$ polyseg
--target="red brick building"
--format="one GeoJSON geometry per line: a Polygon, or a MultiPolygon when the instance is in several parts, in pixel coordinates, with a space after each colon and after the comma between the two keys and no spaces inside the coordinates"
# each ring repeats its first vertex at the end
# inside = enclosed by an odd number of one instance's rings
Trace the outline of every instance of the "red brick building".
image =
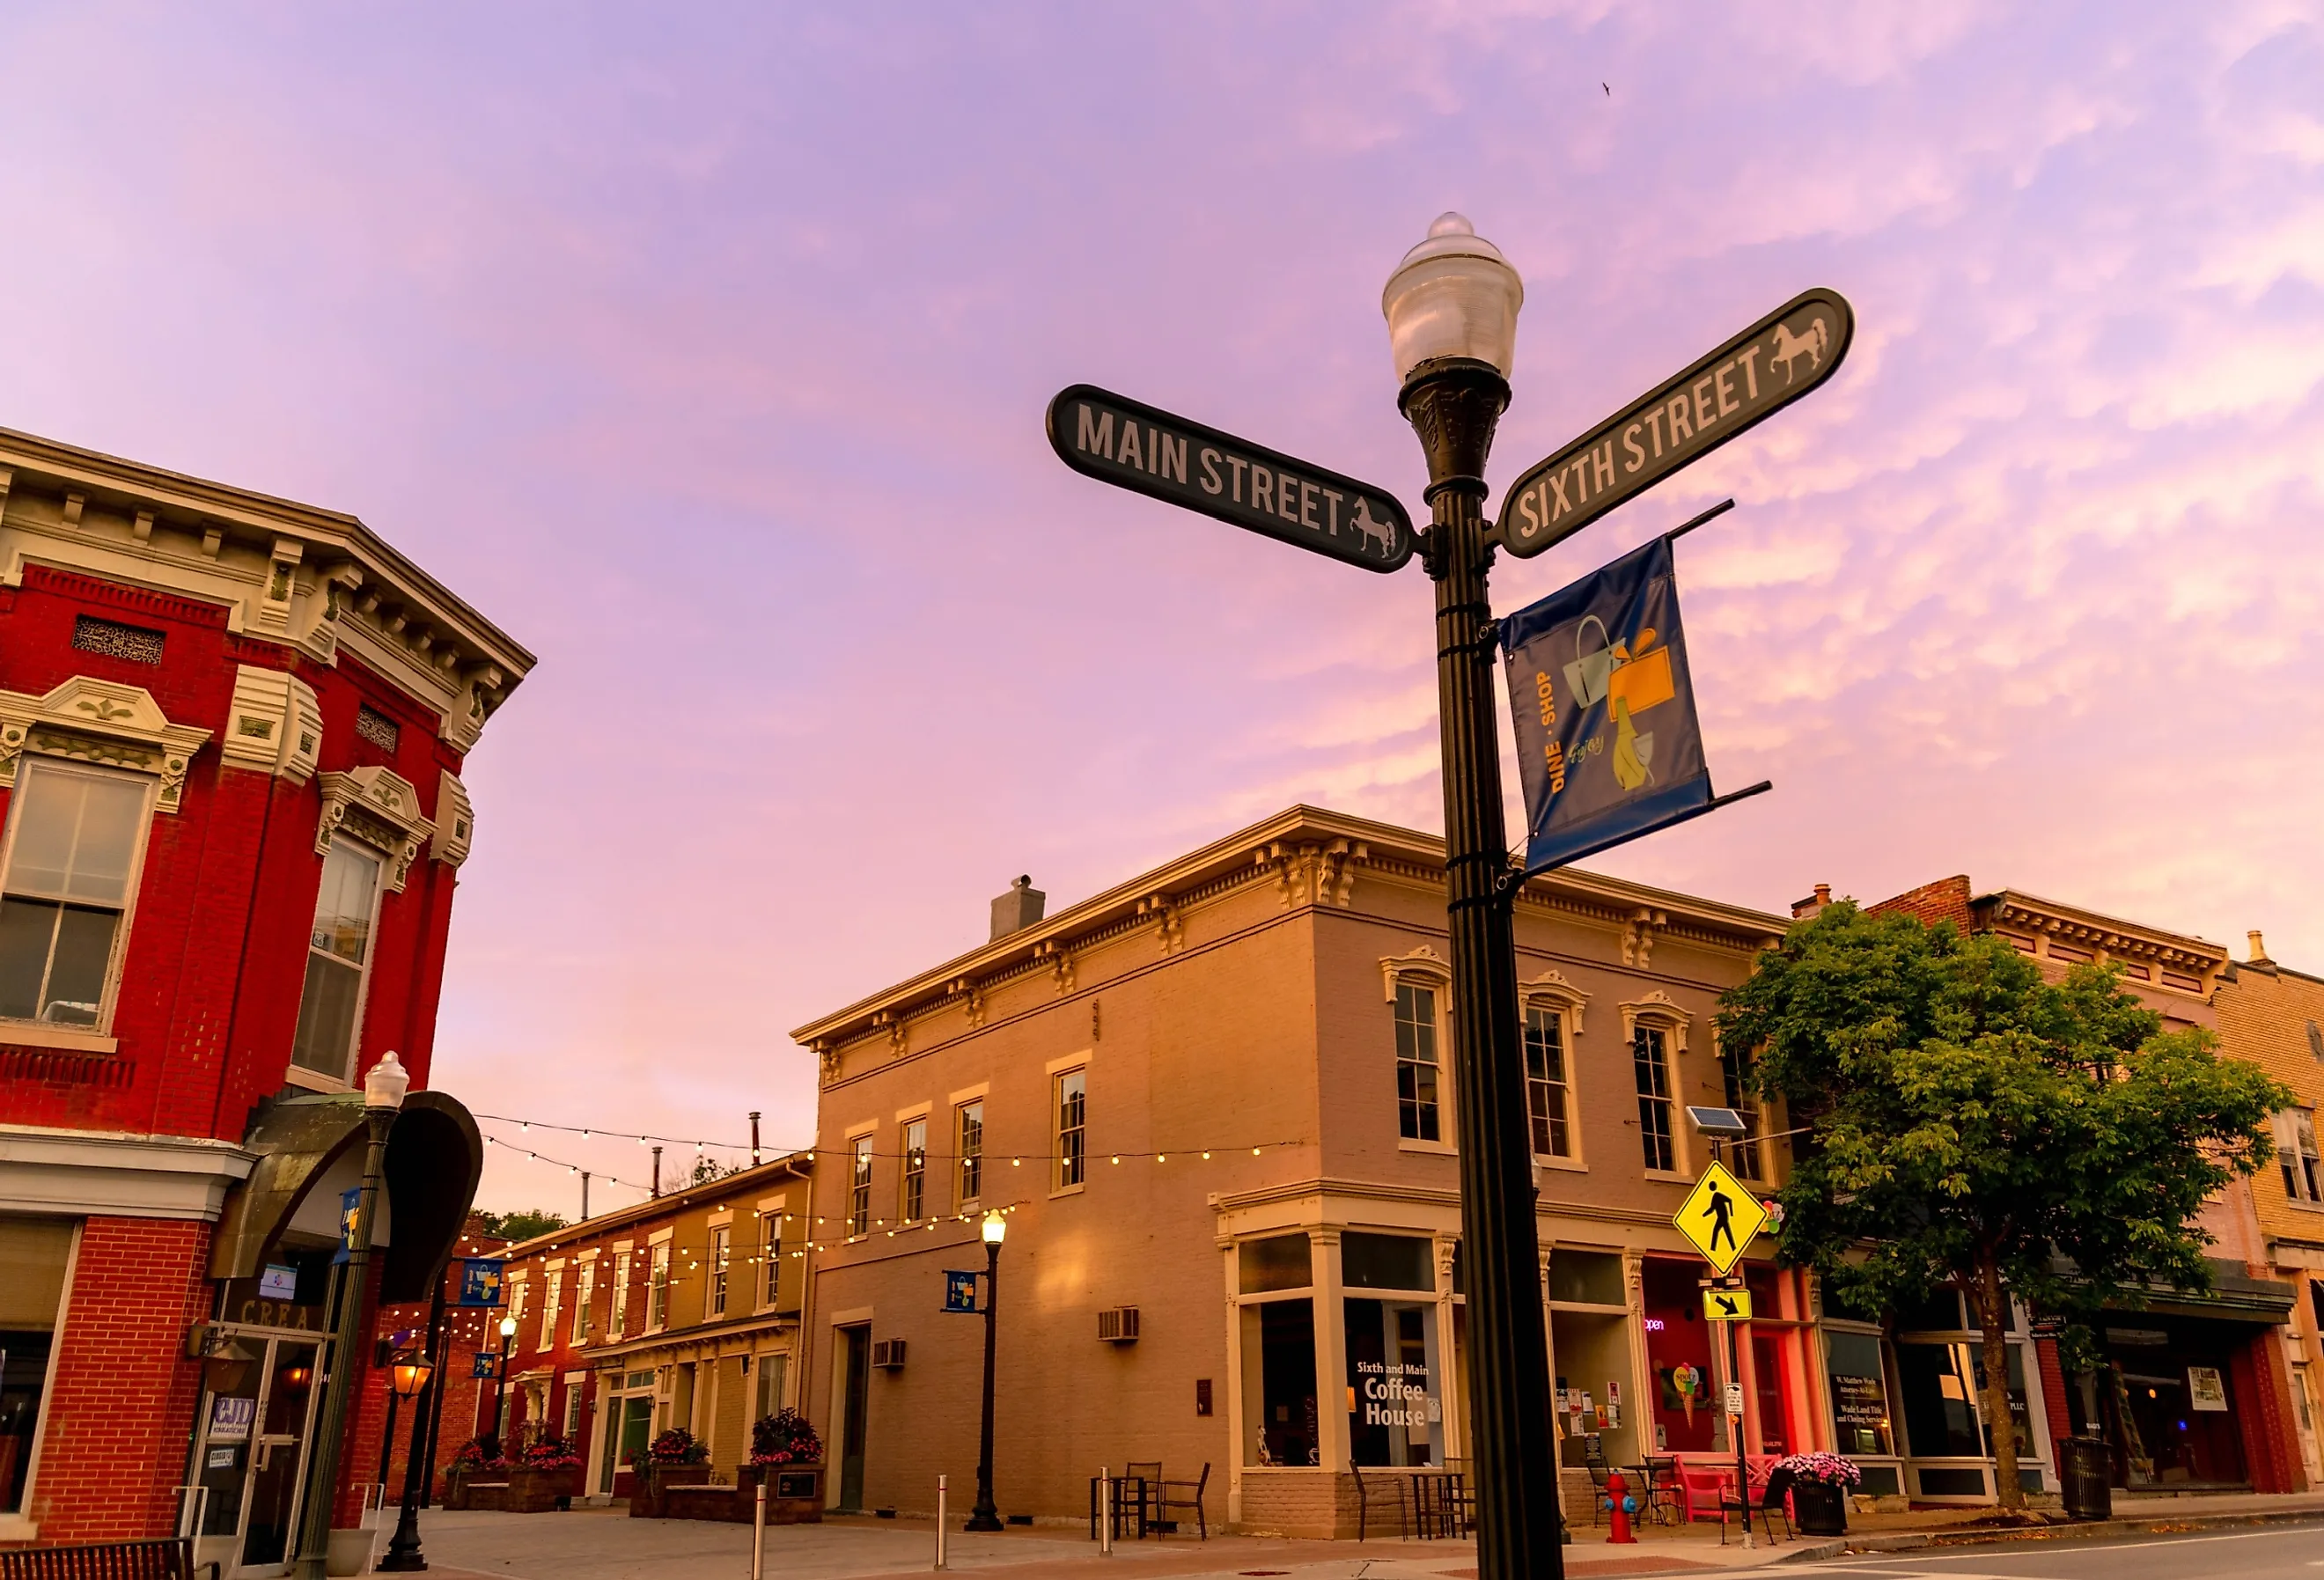
{"type": "MultiPolygon", "coordinates": [[[[413,1078],[388,1145],[378,1255],[358,1299],[424,1298],[468,1210],[482,1148],[465,1108],[426,1087],[451,902],[475,830],[460,770],[488,717],[532,665],[530,654],[354,518],[0,430],[0,1542],[58,1543],[199,1531],[199,1560],[246,1574],[280,1572],[293,1551],[327,1354],[340,1199],[362,1174],[362,1074],[394,1049],[413,1078]]],[[[345,1369],[353,1403],[332,1524],[353,1525],[358,1483],[375,1474],[384,1394],[357,1354],[345,1369]]]]}
{"type": "MultiPolygon", "coordinates": [[[[2286,1354],[2296,1290],[2271,1268],[2255,1207],[2254,1180],[2236,1180],[2206,1204],[2198,1225],[2211,1236],[2214,1289],[2208,1296],[2157,1289],[2142,1307],[2110,1313],[2093,1330],[2099,1366],[2072,1377],[2064,1372],[2054,1339],[2035,1338],[2042,1425],[2052,1442],[2070,1436],[2099,1437],[2108,1444],[2115,1484],[2133,1492],[2210,1489],[2297,1492],[2307,1486],[2286,1354]]],[[[2167,1029],[2198,1028],[2219,1035],[2226,1057],[2253,1057],[2220,1016],[2221,991],[2233,974],[2227,949],[2215,943],[2006,889],[1978,894],[1966,875],[1925,883],[1868,909],[1908,912],[1927,924],[1950,923],[1961,932],[1987,932],[2007,941],[2057,980],[2076,965],[2097,963],[2115,966],[2126,988],[2163,1016],[2167,1029]]],[[[1967,1333],[1950,1322],[1899,1316],[1889,1353],[1911,1438],[1915,1373],[1936,1374],[1932,1362],[1967,1333]]],[[[1950,1474],[1950,1460],[1914,1446],[1910,1468],[1922,1478],[1950,1474]]],[[[1794,912],[1811,915],[1831,898],[1826,885],[1794,912]]],[[[1940,1412],[1924,1409],[1921,1415],[1933,1425],[1940,1412]]]]}

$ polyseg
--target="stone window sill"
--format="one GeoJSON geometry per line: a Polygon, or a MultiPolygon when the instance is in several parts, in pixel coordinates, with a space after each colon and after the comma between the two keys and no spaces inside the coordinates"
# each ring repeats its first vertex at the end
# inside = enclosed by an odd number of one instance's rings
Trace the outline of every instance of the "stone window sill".
{"type": "MultiPolygon", "coordinates": [[[[113,1037],[60,1028],[37,1021],[0,1020],[0,1044],[111,1056],[118,1051],[118,1039],[113,1037]]],[[[0,1515],[0,1520],[15,1520],[23,1517],[0,1515]]],[[[0,1539],[12,1539],[1,1534],[0,1539]]]]}

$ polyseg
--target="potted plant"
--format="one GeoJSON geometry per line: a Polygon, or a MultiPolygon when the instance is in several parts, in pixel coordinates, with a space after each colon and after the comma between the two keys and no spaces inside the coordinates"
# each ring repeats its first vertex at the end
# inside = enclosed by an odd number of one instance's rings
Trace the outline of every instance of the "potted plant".
{"type": "Polygon", "coordinates": [[[446,1473],[445,1504],[447,1510],[465,1510],[480,1506],[496,1509],[501,1505],[497,1492],[487,1495],[482,1506],[477,1503],[472,1488],[475,1483],[503,1481],[511,1467],[503,1455],[497,1437],[484,1433],[465,1442],[456,1449],[446,1473]]]}
{"type": "Polygon", "coordinates": [[[768,1519],[770,1523],[819,1522],[823,1506],[823,1445],[811,1423],[796,1410],[787,1408],[756,1420],[752,1430],[752,1455],[738,1474],[738,1486],[747,1492],[763,1483],[768,1488],[768,1519]]]}
{"type": "Polygon", "coordinates": [[[1789,1473],[1793,1511],[1799,1529],[1805,1534],[1835,1536],[1846,1534],[1847,1493],[1862,1481],[1861,1472],[1851,1461],[1830,1452],[1790,1455],[1777,1461],[1772,1471],[1789,1473]]]}
{"type": "Polygon", "coordinates": [[[630,1512],[632,1517],[665,1518],[664,1492],[669,1486],[701,1483],[711,1479],[707,1447],[684,1428],[671,1428],[655,1437],[642,1455],[632,1455],[631,1463],[637,1473],[637,1490],[631,1499],[630,1512]]]}
{"type": "Polygon", "coordinates": [[[572,1497],[579,1493],[583,1459],[570,1442],[551,1433],[544,1433],[525,1449],[511,1474],[511,1507],[523,1512],[543,1511],[550,1508],[569,1511],[572,1497]]]}

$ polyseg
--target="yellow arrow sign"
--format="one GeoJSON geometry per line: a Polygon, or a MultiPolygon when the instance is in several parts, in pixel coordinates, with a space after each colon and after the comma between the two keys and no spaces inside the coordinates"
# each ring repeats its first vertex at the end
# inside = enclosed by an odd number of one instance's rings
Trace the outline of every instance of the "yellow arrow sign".
{"type": "Polygon", "coordinates": [[[1746,1290],[1732,1291],[1711,1289],[1703,1291],[1703,1304],[1706,1319],[1711,1321],[1747,1321],[1752,1319],[1753,1312],[1750,1294],[1746,1290]]]}
{"type": "Polygon", "coordinates": [[[1706,1169],[1674,1220],[1674,1226],[1704,1255],[1719,1274],[1728,1274],[1741,1258],[1745,1249],[1767,1223],[1769,1215],[1763,1205],[1722,1163],[1714,1161],[1706,1169]]]}

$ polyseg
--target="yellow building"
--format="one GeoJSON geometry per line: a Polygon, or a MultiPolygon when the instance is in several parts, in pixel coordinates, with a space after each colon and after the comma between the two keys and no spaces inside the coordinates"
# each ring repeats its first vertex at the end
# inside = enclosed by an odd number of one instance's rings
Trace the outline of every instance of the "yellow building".
{"type": "Polygon", "coordinates": [[[2217,998],[2223,1052],[2256,1064],[2293,1090],[2297,1102],[2276,1117],[2277,1166],[2252,1181],[2252,1193],[2270,1272],[2300,1289],[2285,1335],[2294,1417],[2310,1484],[2324,1482],[2324,1452],[2319,1452],[2319,1424],[2324,1424],[2324,1160],[2319,1160],[2316,1112],[2324,1102],[2324,978],[2280,966],[2267,957],[2262,934],[2249,934],[2251,957],[2228,967],[2217,998]]]}
{"type": "MultiPolygon", "coordinates": [[[[806,1406],[831,1446],[833,1506],[927,1511],[941,1473],[963,1508],[975,1488],[982,1319],[945,1310],[945,1272],[983,1268],[977,1220],[993,1208],[1009,1213],[1000,1270],[996,1487],[1002,1513],[1083,1518],[1099,1467],[1159,1461],[1169,1481],[1208,1479],[1207,1518],[1252,1530],[1354,1534],[1357,1465],[1368,1479],[1467,1457],[1462,1276],[1442,842],[1429,836],[1302,806],[1048,917],[1023,882],[1001,901],[988,943],[798,1030],[822,1065],[811,1234],[814,1295],[798,1364],[806,1406]]],[[[1567,869],[1526,884],[1516,913],[1545,1301],[1572,1504],[1585,1437],[1619,1465],[1652,1451],[1732,1453],[1713,1402],[1725,1371],[1701,1317],[1701,1261],[1669,1223],[1709,1155],[1683,1110],[1733,1097],[1711,1029],[1719,996],[1788,925],[1784,918],[1567,869]]],[[[1831,1446],[1830,1393],[1804,1277],[1775,1269],[1765,1239],[1747,1268],[1760,1317],[1741,1336],[1748,1448],[1767,1453],[1831,1446]]],[[[1786,1162],[1783,1141],[1758,1140],[1736,1162],[1773,1187],[1786,1162]]]]}

